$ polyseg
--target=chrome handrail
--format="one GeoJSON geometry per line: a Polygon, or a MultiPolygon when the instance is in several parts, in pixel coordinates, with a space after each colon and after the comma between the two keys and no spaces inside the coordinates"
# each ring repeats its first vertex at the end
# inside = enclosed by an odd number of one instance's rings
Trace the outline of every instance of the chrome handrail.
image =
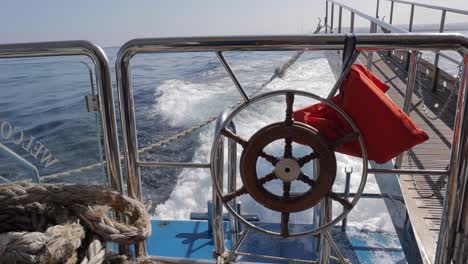
{"type": "MultiPolygon", "coordinates": [[[[326,4],[328,7],[328,2],[332,3],[334,6],[335,4],[339,7],[341,7],[351,12],[352,21],[354,21],[354,15],[357,15],[369,21],[374,24],[389,30],[394,33],[404,33],[408,32],[397,27],[391,25],[382,21],[377,18],[368,15],[360,11],[334,0],[326,0],[326,4]]],[[[341,25],[338,26],[341,27],[341,25]]],[[[354,25],[353,28],[354,30],[354,25]]]]}
{"type": "MultiPolygon", "coordinates": [[[[380,0],[377,0],[376,11],[376,17],[373,17],[334,0],[326,0],[326,7],[325,11],[326,13],[325,22],[328,26],[328,2],[331,2],[331,33],[333,33],[333,17],[334,5],[339,6],[338,29],[338,33],[341,33],[342,24],[342,10],[343,8],[351,12],[351,18],[349,31],[354,33],[354,18],[355,14],[371,22],[370,33],[376,33],[376,27],[378,26],[392,33],[405,33],[412,32],[414,19],[415,6],[419,6],[429,8],[433,7],[442,10],[439,33],[444,32],[445,20],[447,11],[461,14],[468,15],[468,11],[446,8],[438,6],[433,6],[424,4],[420,4],[406,1],[386,0],[391,2],[390,15],[390,22],[387,23],[379,19],[380,0]],[[408,30],[401,29],[392,25],[393,19],[394,2],[406,4],[411,4],[410,20],[408,26],[408,30]]],[[[439,72],[438,63],[439,65],[439,58],[442,57],[457,65],[461,65],[463,63],[450,56],[439,51],[435,51],[435,56],[432,87],[432,90],[435,91],[437,87],[439,72]]],[[[369,68],[373,65],[368,64],[369,68]]]]}
{"type": "MultiPolygon", "coordinates": [[[[323,35],[318,34],[316,35],[294,35],[252,36],[230,36],[171,38],[154,38],[134,39],[127,42],[120,48],[117,59],[116,65],[120,68],[129,66],[128,64],[131,58],[137,54],[146,53],[171,52],[205,52],[228,51],[286,51],[309,50],[336,50],[344,48],[345,34],[323,35]]],[[[385,50],[435,50],[446,49],[455,50],[464,53],[468,53],[468,38],[460,34],[452,33],[427,33],[405,34],[396,33],[394,34],[355,34],[356,40],[356,49],[363,51],[380,49],[385,50]]]]}
{"type": "Polygon", "coordinates": [[[90,58],[95,67],[96,82],[97,86],[102,127],[104,132],[103,139],[107,161],[107,167],[109,174],[109,184],[112,189],[122,192],[122,177],[119,156],[119,150],[117,128],[114,109],[114,104],[111,81],[109,63],[104,51],[99,47],[87,41],[60,41],[56,42],[21,43],[13,44],[0,44],[0,59],[5,58],[45,57],[60,56],[75,56],[80,55],[90,58]]]}
{"type": "MultiPolygon", "coordinates": [[[[435,10],[442,10],[441,14],[439,28],[440,33],[444,32],[447,12],[453,13],[457,14],[468,15],[468,11],[459,9],[449,8],[441,6],[433,5],[426,4],[408,1],[396,0],[385,0],[391,2],[390,15],[390,25],[393,21],[393,12],[395,3],[410,5],[411,7],[410,19],[408,27],[410,32],[412,31],[414,20],[415,7],[421,7],[430,9],[435,10]]],[[[432,89],[434,92],[437,88],[439,72],[438,66],[440,57],[442,57],[460,66],[463,62],[457,60],[445,54],[440,52],[436,52],[434,63],[434,68],[432,82],[432,89]]],[[[376,16],[378,19],[379,9],[379,0],[377,0],[376,12],[376,16]]]]}
{"type": "MultiPolygon", "coordinates": [[[[134,112],[133,89],[130,73],[130,59],[138,53],[177,52],[255,51],[306,50],[335,50],[344,48],[345,35],[295,35],[293,36],[261,36],[166,38],[135,39],[128,42],[122,46],[118,53],[116,64],[119,95],[119,103],[121,112],[124,147],[124,155],[129,176],[128,187],[130,191],[142,190],[139,179],[135,116],[134,112]]],[[[455,135],[453,139],[451,165],[448,171],[449,175],[448,190],[459,190],[462,186],[467,163],[467,157],[461,154],[468,153],[468,109],[467,105],[468,51],[468,38],[458,34],[393,34],[356,34],[356,49],[360,51],[372,51],[378,49],[390,51],[395,49],[404,50],[432,50],[449,49],[458,51],[464,55],[464,69],[455,119],[455,135]]],[[[447,216],[441,227],[441,242],[439,246],[444,258],[451,258],[449,246],[453,245],[458,216],[454,213],[459,209],[460,197],[448,194],[443,214],[447,216]]],[[[375,169],[373,173],[401,172],[397,170],[384,170],[384,172],[375,169]]],[[[434,171],[434,173],[440,174],[445,172],[434,171]]]]}
{"type": "Polygon", "coordinates": [[[439,10],[446,11],[459,14],[468,15],[468,11],[466,10],[451,8],[441,6],[426,4],[417,2],[398,0],[383,0],[385,1],[398,3],[423,7],[431,9],[435,9],[439,10]]]}

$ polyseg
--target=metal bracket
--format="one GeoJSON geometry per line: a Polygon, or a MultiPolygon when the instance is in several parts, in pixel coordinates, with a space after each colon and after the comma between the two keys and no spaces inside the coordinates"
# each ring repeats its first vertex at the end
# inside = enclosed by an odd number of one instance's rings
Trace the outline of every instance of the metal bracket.
{"type": "Polygon", "coordinates": [[[96,95],[87,95],[86,94],[85,99],[86,104],[87,112],[99,112],[99,105],[98,96],[96,95]]]}

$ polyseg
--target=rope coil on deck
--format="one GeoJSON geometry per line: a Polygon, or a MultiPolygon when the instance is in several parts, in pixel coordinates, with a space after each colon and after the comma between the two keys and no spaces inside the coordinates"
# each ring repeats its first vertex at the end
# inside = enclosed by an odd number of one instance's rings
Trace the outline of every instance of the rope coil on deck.
{"type": "MultiPolygon", "coordinates": [[[[107,259],[118,259],[105,249],[105,242],[114,242],[122,244],[130,244],[147,239],[151,232],[151,223],[145,208],[141,203],[116,192],[105,190],[99,186],[75,185],[57,185],[45,184],[35,185],[28,183],[17,183],[0,185],[0,220],[0,263],[102,263],[107,259]],[[125,214],[128,220],[128,224],[120,222],[109,217],[109,209],[125,214]]],[[[121,256],[120,263],[128,258],[121,256]]]]}

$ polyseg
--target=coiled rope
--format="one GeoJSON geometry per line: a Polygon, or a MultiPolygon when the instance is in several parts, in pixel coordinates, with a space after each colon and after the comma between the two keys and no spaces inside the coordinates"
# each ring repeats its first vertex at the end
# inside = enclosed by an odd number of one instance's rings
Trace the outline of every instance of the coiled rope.
{"type": "MultiPolygon", "coordinates": [[[[148,152],[156,148],[166,145],[190,134],[202,128],[216,120],[217,115],[210,117],[199,123],[170,137],[165,139],[149,145],[138,150],[138,154],[143,154],[148,152]]],[[[286,63],[276,68],[273,74],[267,81],[263,83],[257,88],[253,90],[252,95],[255,95],[263,89],[268,85],[274,80],[278,78],[283,78],[287,72],[288,69],[300,58],[304,51],[297,51],[286,63]]],[[[75,169],[49,175],[41,176],[41,179],[46,180],[54,179],[63,177],[95,169],[105,164],[105,160],[103,163],[97,163],[75,169]]],[[[318,18],[319,21],[315,30],[312,34],[317,34],[326,26],[321,24],[321,20],[322,19],[318,18]]],[[[242,103],[242,101],[240,101],[228,107],[228,109],[234,108],[242,103]]],[[[125,159],[121,155],[120,160],[125,159]]]]}
{"type": "Polygon", "coordinates": [[[116,192],[105,190],[101,186],[78,185],[61,185],[20,183],[0,185],[0,222],[0,263],[66,263],[97,264],[105,262],[111,259],[119,259],[123,262],[129,259],[125,256],[117,256],[105,248],[106,242],[114,242],[122,244],[130,244],[147,239],[151,232],[151,223],[145,208],[141,203],[116,192]],[[120,222],[109,217],[109,209],[125,214],[129,224],[120,222]]]}

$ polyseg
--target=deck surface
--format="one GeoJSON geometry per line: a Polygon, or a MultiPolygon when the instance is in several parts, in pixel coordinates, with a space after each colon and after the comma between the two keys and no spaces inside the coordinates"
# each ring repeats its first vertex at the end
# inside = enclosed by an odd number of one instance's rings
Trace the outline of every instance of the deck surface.
{"type": "MultiPolygon", "coordinates": [[[[430,80],[422,79],[422,92],[428,114],[424,110],[420,98],[420,89],[416,86],[412,101],[414,107],[409,116],[429,134],[430,140],[404,153],[402,161],[402,168],[415,169],[446,169],[449,163],[451,143],[453,135],[453,120],[456,95],[450,101],[447,111],[434,121],[429,116],[433,118],[440,108],[449,97],[449,90],[441,87],[436,93],[430,92],[430,80]]],[[[415,175],[399,175],[400,185],[415,233],[424,261],[430,263],[434,262],[445,192],[445,176],[415,175]]],[[[400,67],[402,63],[392,60],[384,54],[373,53],[373,72],[382,80],[389,84],[391,88],[386,94],[403,109],[404,96],[406,89],[406,71],[400,67]]],[[[367,63],[367,57],[361,56],[360,61],[367,63]]]]}

